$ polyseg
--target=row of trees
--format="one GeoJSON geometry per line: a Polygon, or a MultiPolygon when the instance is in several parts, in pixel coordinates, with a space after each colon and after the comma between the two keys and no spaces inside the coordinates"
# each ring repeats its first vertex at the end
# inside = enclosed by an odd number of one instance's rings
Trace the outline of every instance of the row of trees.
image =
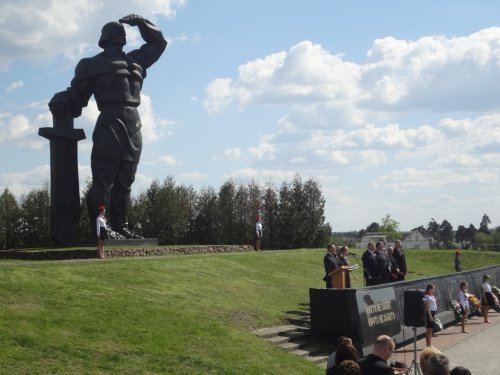
{"type": "Polygon", "coordinates": [[[47,185],[42,188],[33,190],[27,194],[22,196],[18,202],[12,193],[7,188],[0,196],[0,249],[8,249],[22,247],[40,247],[49,245],[51,241],[49,234],[50,224],[50,199],[47,185]]]}
{"type": "MultiPolygon", "coordinates": [[[[476,228],[472,223],[467,227],[463,225],[459,225],[455,230],[449,221],[445,219],[440,224],[432,217],[426,228],[422,225],[414,229],[423,234],[430,239],[434,248],[445,248],[460,247],[464,249],[473,248],[495,248],[495,246],[500,245],[500,230],[490,230],[489,226],[491,222],[488,215],[484,214],[479,224],[479,228],[476,228]]],[[[381,232],[386,234],[395,239],[400,239],[401,235],[399,231],[399,223],[388,214],[381,220],[381,224],[374,222],[357,233],[362,237],[365,233],[372,232],[381,232]]]]}
{"type": "MultiPolygon", "coordinates": [[[[131,198],[129,212],[129,228],[145,237],[158,238],[160,244],[250,244],[254,242],[256,216],[261,215],[263,219],[263,248],[274,249],[281,249],[324,246],[331,236],[331,226],[325,222],[324,211],[325,202],[319,184],[313,179],[303,180],[298,175],[290,182],[285,182],[278,189],[271,185],[261,186],[254,182],[246,184],[228,180],[217,191],[211,187],[206,187],[197,193],[192,187],[176,183],[172,177],[168,177],[162,182],[154,181],[147,190],[137,196],[131,198]]],[[[49,236],[50,199],[47,186],[21,197],[19,203],[7,188],[0,197],[0,247],[4,249],[23,247],[46,246],[51,243],[49,236]]],[[[94,222],[89,222],[86,206],[87,187],[82,194],[81,205],[81,218],[77,232],[77,240],[94,239],[94,222]]]]}

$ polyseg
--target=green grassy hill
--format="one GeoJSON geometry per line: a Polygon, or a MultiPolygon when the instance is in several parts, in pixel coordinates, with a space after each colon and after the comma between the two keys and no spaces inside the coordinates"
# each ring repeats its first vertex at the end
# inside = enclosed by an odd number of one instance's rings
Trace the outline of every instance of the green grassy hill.
{"type": "MultiPolygon", "coordinates": [[[[324,374],[323,370],[305,360],[290,355],[250,333],[252,329],[281,324],[290,316],[308,312],[308,288],[323,287],[323,249],[299,250],[254,253],[175,256],[156,258],[127,258],[104,260],[53,262],[0,262],[0,374],[280,374],[324,374]]],[[[454,251],[408,251],[409,279],[453,272],[454,251]]],[[[500,263],[500,253],[464,252],[461,259],[465,270],[500,263]]],[[[354,285],[362,285],[361,270],[356,270],[354,285]]]]}

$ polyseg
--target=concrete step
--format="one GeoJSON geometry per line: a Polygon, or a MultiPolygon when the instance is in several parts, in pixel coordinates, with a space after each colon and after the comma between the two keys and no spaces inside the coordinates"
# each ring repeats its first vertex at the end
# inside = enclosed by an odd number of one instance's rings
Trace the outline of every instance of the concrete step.
{"type": "Polygon", "coordinates": [[[309,322],[309,317],[300,317],[296,319],[290,319],[291,324],[254,330],[253,333],[282,349],[287,351],[292,354],[299,356],[325,369],[328,359],[329,354],[333,349],[332,345],[318,340],[312,336],[308,326],[309,322]]]}
{"type": "Polygon", "coordinates": [[[297,343],[293,343],[293,342],[288,341],[277,345],[278,347],[283,349],[287,351],[291,351],[296,350],[300,347],[299,346],[297,343]]]}
{"type": "Polygon", "coordinates": [[[321,367],[326,369],[326,367],[329,355],[319,354],[315,354],[317,355],[309,355],[304,357],[304,359],[305,359],[316,364],[321,367]]]}
{"type": "Polygon", "coordinates": [[[298,340],[294,341],[289,341],[276,345],[279,347],[288,351],[292,351],[298,349],[299,349],[308,345],[308,342],[306,341],[301,340],[298,340]]]}
{"type": "Polygon", "coordinates": [[[253,333],[260,337],[265,338],[266,338],[279,335],[283,335],[288,333],[295,332],[301,330],[303,330],[303,327],[298,326],[294,325],[284,325],[282,326],[278,326],[258,329],[253,331],[253,333]]]}
{"type": "Polygon", "coordinates": [[[284,336],[288,337],[291,340],[303,338],[310,336],[310,331],[308,330],[297,330],[299,331],[289,332],[284,335],[284,336]]]}
{"type": "Polygon", "coordinates": [[[265,338],[265,340],[270,342],[276,345],[290,341],[288,340],[290,339],[286,336],[282,336],[278,335],[277,336],[273,336],[265,338]]]}
{"type": "Polygon", "coordinates": [[[302,357],[311,356],[316,354],[320,352],[319,351],[317,348],[313,347],[302,347],[304,348],[300,348],[293,350],[290,351],[291,353],[300,357],[302,357]]]}
{"type": "Polygon", "coordinates": [[[304,316],[300,317],[290,318],[289,321],[291,324],[299,326],[306,327],[310,328],[310,316],[304,316]]]}

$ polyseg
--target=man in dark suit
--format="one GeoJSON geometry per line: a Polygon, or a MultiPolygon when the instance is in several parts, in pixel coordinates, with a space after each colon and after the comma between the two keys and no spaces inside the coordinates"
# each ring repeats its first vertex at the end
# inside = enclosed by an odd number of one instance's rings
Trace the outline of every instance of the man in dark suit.
{"type": "Polygon", "coordinates": [[[325,275],[323,279],[326,283],[326,288],[333,288],[332,283],[331,277],[328,274],[336,269],[340,266],[338,258],[337,259],[336,249],[335,245],[331,244],[327,246],[327,253],[324,258],[324,263],[325,275]]]}
{"type": "Polygon", "coordinates": [[[359,360],[358,363],[361,369],[361,374],[378,375],[394,375],[394,370],[387,364],[395,349],[395,344],[391,337],[386,335],[382,335],[377,338],[374,344],[373,352],[367,356],[359,360]]]}
{"type": "Polygon", "coordinates": [[[376,284],[384,284],[388,282],[390,273],[389,262],[384,246],[384,242],[381,240],[376,243],[375,249],[377,268],[377,279],[376,284]]]}
{"type": "Polygon", "coordinates": [[[378,276],[377,268],[377,264],[375,252],[375,245],[373,242],[369,242],[367,246],[367,250],[362,254],[362,260],[364,271],[365,285],[367,286],[376,285],[377,280],[378,276]]]}
{"type": "Polygon", "coordinates": [[[404,251],[401,245],[401,241],[396,239],[395,243],[393,257],[396,259],[400,273],[400,277],[399,277],[398,281],[401,281],[405,279],[405,274],[406,276],[407,270],[406,261],[404,251]]]}
{"type": "Polygon", "coordinates": [[[387,250],[387,256],[390,270],[389,281],[390,282],[400,281],[399,280],[401,274],[398,265],[397,261],[394,257],[393,254],[394,252],[392,247],[388,245],[387,250]]]}

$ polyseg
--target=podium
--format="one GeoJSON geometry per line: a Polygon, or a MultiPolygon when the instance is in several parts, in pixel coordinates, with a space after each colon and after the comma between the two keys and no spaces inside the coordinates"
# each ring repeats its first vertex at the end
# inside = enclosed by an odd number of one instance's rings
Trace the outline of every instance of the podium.
{"type": "Polygon", "coordinates": [[[329,273],[328,276],[330,276],[332,281],[332,287],[336,289],[345,289],[346,287],[346,274],[348,271],[347,267],[341,266],[329,273]]]}

